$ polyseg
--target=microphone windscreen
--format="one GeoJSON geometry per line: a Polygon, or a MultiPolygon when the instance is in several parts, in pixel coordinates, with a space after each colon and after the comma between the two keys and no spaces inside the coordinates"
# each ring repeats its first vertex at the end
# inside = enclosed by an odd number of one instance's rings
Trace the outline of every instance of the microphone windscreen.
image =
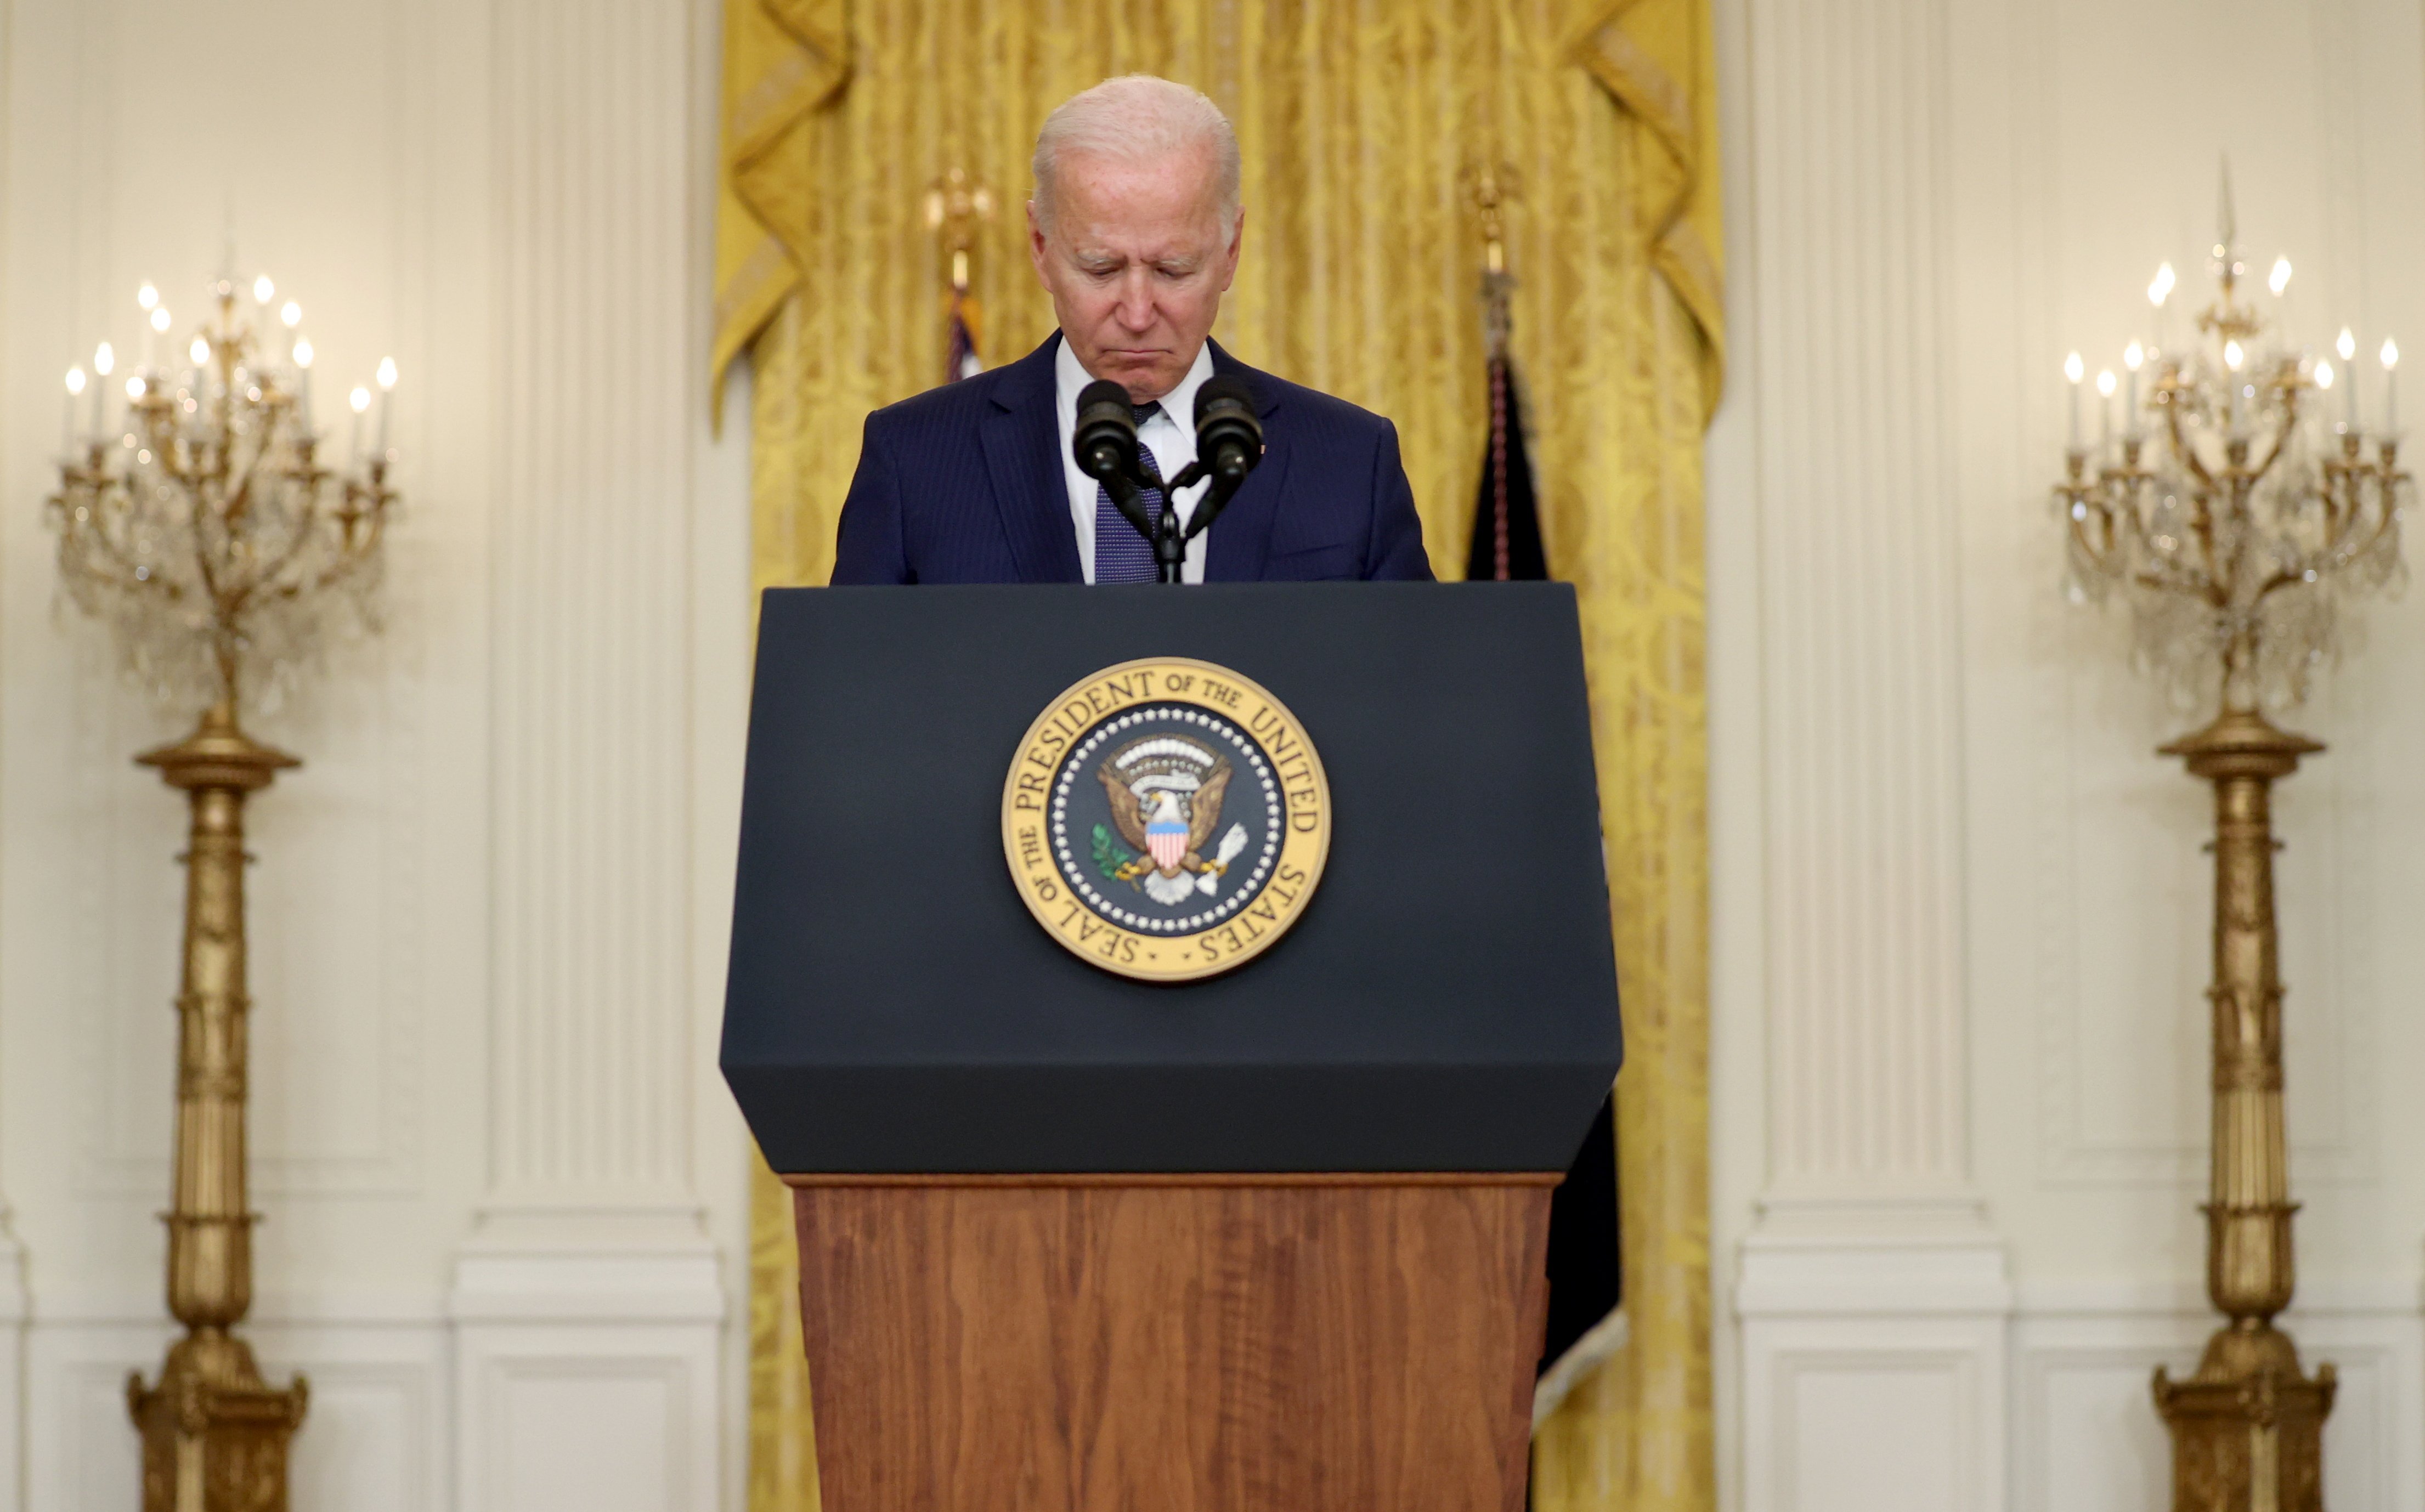
{"type": "Polygon", "coordinates": [[[1075,404],[1082,427],[1091,420],[1117,419],[1133,431],[1134,420],[1128,391],[1116,381],[1098,379],[1089,383],[1081,390],[1075,404]]]}
{"type": "Polygon", "coordinates": [[[1125,387],[1111,380],[1097,380],[1086,385],[1079,394],[1071,442],[1073,456],[1085,475],[1100,478],[1132,470],[1138,450],[1137,426],[1125,387]]]}
{"type": "Polygon", "coordinates": [[[1244,380],[1234,376],[1215,374],[1197,390],[1195,405],[1195,422],[1199,430],[1216,415],[1233,415],[1241,419],[1260,437],[1260,423],[1256,421],[1252,393],[1244,380]]]}

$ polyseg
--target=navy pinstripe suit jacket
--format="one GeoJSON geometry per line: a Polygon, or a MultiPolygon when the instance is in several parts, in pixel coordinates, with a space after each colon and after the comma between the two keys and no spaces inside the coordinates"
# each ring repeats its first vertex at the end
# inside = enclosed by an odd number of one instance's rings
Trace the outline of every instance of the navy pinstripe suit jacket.
{"type": "MultiPolygon", "coordinates": [[[[1081,582],[1082,574],[1055,414],[1056,334],[1019,362],[920,394],[868,416],[859,466],[841,514],[834,585],[1081,582]]],[[[1216,582],[1432,578],[1392,424],[1355,406],[1247,367],[1212,346],[1214,370],[1245,379],[1256,397],[1267,450],[1261,461],[1209,531],[1205,578],[1216,582]]]]}

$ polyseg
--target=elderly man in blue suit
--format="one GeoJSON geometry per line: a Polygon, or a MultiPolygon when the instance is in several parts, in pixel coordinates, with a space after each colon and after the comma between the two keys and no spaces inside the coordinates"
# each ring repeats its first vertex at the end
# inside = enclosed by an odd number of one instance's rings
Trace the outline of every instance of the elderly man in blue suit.
{"type": "MultiPolygon", "coordinates": [[[[1044,123],[1034,156],[1035,194],[1027,206],[1032,261],[1052,300],[1060,330],[1022,360],[875,411],[866,423],[860,460],[841,517],[834,584],[1153,582],[1152,549],[1070,454],[1078,392],[1097,378],[1126,388],[1158,478],[1174,475],[1196,458],[1195,394],[1215,373],[1243,379],[1254,396],[1267,450],[1226,510],[1187,546],[1185,583],[1432,578],[1392,424],[1357,407],[1244,365],[1209,338],[1239,262],[1243,227],[1238,144],[1226,117],[1202,94],[1164,79],[1135,76],[1109,80],[1065,102],[1044,123]]],[[[1185,523],[1210,486],[1197,482],[1169,501],[1185,523]]],[[[1162,507],[1161,491],[1147,491],[1148,511],[1162,507]]]]}

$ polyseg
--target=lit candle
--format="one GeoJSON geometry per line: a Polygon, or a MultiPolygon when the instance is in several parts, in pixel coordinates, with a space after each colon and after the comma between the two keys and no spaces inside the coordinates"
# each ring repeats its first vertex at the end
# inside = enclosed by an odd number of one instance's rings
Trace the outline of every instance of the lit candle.
{"type": "Polygon", "coordinates": [[[2112,398],[2116,389],[2116,376],[2109,369],[2099,371],[2096,384],[2100,396],[2100,450],[2109,449],[2112,441],[2113,424],[2112,398]]]}
{"type": "Polygon", "coordinates": [[[2319,359],[2314,368],[2314,381],[2319,392],[2328,392],[2333,386],[2336,379],[2336,373],[2333,365],[2329,359],[2319,359]]]}
{"type": "Polygon", "coordinates": [[[2145,356],[2144,348],[2138,341],[2132,340],[2123,355],[2127,371],[2126,436],[2137,437],[2139,423],[2139,374],[2145,356]]]}
{"type": "Polygon", "coordinates": [[[2147,290],[2147,294],[2156,314],[2158,346],[2161,349],[2166,344],[2168,323],[2166,319],[2168,297],[2176,285],[2176,278],[2170,262],[2163,262],[2160,266],[2147,290]]]}
{"type": "Polygon", "coordinates": [[[297,338],[293,348],[293,359],[297,371],[298,415],[304,434],[309,437],[312,431],[311,370],[315,351],[308,338],[297,338]]]}
{"type": "Polygon", "coordinates": [[[352,414],[350,440],[351,458],[358,467],[362,459],[362,429],[363,416],[370,404],[370,393],[365,387],[357,386],[350,392],[349,404],[352,414]]]}
{"type": "Polygon", "coordinates": [[[198,408],[207,398],[207,383],[211,351],[209,343],[203,335],[198,333],[190,344],[188,355],[194,365],[192,394],[198,408]]]}
{"type": "Polygon", "coordinates": [[[2080,353],[2075,351],[2067,355],[2064,366],[2064,373],[2069,387],[2068,410],[2068,442],[2070,449],[2076,452],[2080,449],[2080,386],[2084,377],[2084,365],[2080,353]]]}
{"type": "Polygon", "coordinates": [[[2337,339],[2336,348],[2352,378],[2344,390],[2345,426],[2350,434],[2357,434],[2359,427],[2359,421],[2354,364],[2356,346],[2353,334],[2350,328],[2344,327],[2337,339]]]}
{"type": "Polygon", "coordinates": [[[2224,346],[2224,356],[2228,374],[2227,386],[2227,409],[2226,417],[2228,427],[2236,432],[2239,423],[2239,410],[2240,399],[2240,372],[2244,360],[2244,352],[2237,340],[2227,340],[2224,346]]]}
{"type": "Polygon", "coordinates": [[[65,379],[67,396],[63,423],[63,449],[71,458],[75,452],[75,418],[79,399],[87,386],[87,375],[81,365],[71,365],[65,379]]]}
{"type": "Polygon", "coordinates": [[[96,441],[105,436],[105,398],[108,385],[101,380],[111,375],[114,365],[114,352],[110,344],[104,341],[97,346],[93,362],[96,380],[91,387],[93,392],[91,432],[96,441]]]}
{"type": "Polygon", "coordinates": [[[2385,374],[2385,394],[2384,432],[2385,439],[2396,442],[2398,438],[2398,426],[2396,402],[2396,369],[2399,354],[2395,340],[2386,337],[2380,350],[2380,359],[2385,374]]]}
{"type": "Polygon", "coordinates": [[[158,371],[154,358],[154,337],[167,332],[172,323],[172,315],[164,304],[153,309],[148,321],[144,343],[144,356],[143,370],[148,373],[158,371]]]}
{"type": "Polygon", "coordinates": [[[380,406],[377,423],[377,456],[383,460],[388,457],[390,440],[390,426],[393,389],[397,378],[397,370],[393,357],[382,358],[377,373],[377,379],[380,392],[380,406]]]}

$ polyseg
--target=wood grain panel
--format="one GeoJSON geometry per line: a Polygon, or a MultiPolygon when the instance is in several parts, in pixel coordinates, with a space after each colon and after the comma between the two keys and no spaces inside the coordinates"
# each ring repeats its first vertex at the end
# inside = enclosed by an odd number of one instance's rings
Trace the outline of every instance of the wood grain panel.
{"type": "Polygon", "coordinates": [[[822,1490],[827,1512],[1165,1509],[1169,1512],[1466,1512],[1522,1508],[1533,1375],[1543,1332],[1548,1179],[1474,1177],[1458,1183],[1352,1177],[1248,1184],[1237,1178],[1138,1182],[795,1182],[805,1337],[815,1405],[822,1490]]]}

